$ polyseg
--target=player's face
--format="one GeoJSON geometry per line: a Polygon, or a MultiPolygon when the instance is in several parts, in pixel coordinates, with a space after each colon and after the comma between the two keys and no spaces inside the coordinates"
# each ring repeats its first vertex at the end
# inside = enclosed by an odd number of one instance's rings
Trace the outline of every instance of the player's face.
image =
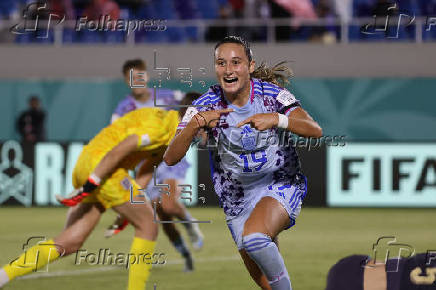
{"type": "Polygon", "coordinates": [[[132,72],[127,72],[125,76],[125,81],[127,85],[131,88],[132,95],[135,97],[139,97],[147,93],[147,86],[148,76],[146,70],[136,69],[134,67],[132,72]]]}
{"type": "Polygon", "coordinates": [[[225,43],[218,47],[215,52],[215,69],[218,81],[226,95],[229,96],[243,97],[244,95],[249,93],[250,87],[250,75],[254,70],[254,61],[249,62],[248,58],[242,45],[234,43],[225,43]]]}

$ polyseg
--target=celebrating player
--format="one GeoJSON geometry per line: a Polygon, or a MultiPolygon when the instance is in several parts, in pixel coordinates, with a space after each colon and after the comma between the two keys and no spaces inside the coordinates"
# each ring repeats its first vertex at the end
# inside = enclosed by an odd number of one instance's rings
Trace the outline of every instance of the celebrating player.
{"type": "Polygon", "coordinates": [[[129,270],[128,290],[143,290],[149,275],[151,264],[150,259],[145,258],[153,255],[158,230],[157,225],[153,220],[153,211],[150,203],[145,202],[137,197],[132,198],[137,203],[131,203],[131,198],[139,193],[138,189],[145,187],[149,181],[154,164],[160,164],[165,149],[175,132],[179,119],[179,114],[175,111],[166,111],[155,108],[145,108],[129,113],[101,131],[84,148],[76,164],[73,174],[73,184],[75,188],[71,197],[60,200],[64,205],[73,206],[78,204],[68,216],[65,229],[55,238],[34,246],[0,270],[0,287],[16,277],[27,274],[40,268],[62,256],[65,256],[78,251],[98,222],[102,213],[108,208],[112,208],[118,213],[124,216],[136,229],[128,258],[129,270]],[[128,170],[136,167],[140,161],[144,161],[137,177],[138,183],[129,176],[128,170]]]}
{"type": "MultiPolygon", "coordinates": [[[[169,184],[169,195],[163,194],[151,182],[146,190],[148,197],[154,202],[156,202],[156,210],[160,219],[164,221],[171,221],[174,217],[183,221],[195,221],[184,205],[179,199],[180,195],[180,190],[177,185],[183,182],[189,164],[184,157],[177,165],[170,167],[162,162],[158,167],[156,172],[157,184],[169,184]]],[[[122,69],[125,81],[131,88],[131,95],[126,96],[118,105],[112,117],[112,122],[130,111],[146,107],[154,107],[155,103],[154,90],[147,87],[148,75],[145,62],[140,59],[133,59],[125,62],[122,69]]],[[[162,225],[165,233],[168,237],[175,248],[185,258],[185,271],[189,271],[193,270],[193,261],[189,250],[174,223],[163,223],[162,225]]],[[[183,95],[181,91],[174,91],[167,89],[156,89],[156,104],[163,106],[167,109],[178,104],[183,95]]],[[[203,244],[203,236],[197,223],[181,223],[185,226],[194,249],[198,250],[202,248],[203,244]]],[[[106,238],[112,236],[124,229],[127,224],[125,219],[120,215],[112,226],[105,233],[106,238]]],[[[192,92],[186,94],[182,101],[187,102],[181,105],[187,105],[200,96],[198,93],[192,92]]],[[[186,109],[182,107],[181,114],[183,114],[186,109]]]]}
{"type": "Polygon", "coordinates": [[[255,64],[250,47],[242,38],[231,36],[225,38],[216,45],[214,52],[216,74],[219,84],[212,86],[209,91],[192,103],[203,107],[190,107],[185,114],[174,138],[165,152],[164,161],[169,165],[176,164],[185,154],[194,138],[202,127],[208,132],[208,147],[215,145],[216,150],[211,150],[211,168],[214,187],[225,213],[228,226],[248,271],[256,283],[263,289],[291,289],[290,278],[283,259],[276,245],[272,240],[282,231],[293,226],[301,208],[302,201],[306,194],[307,182],[301,171],[297,153],[291,144],[274,144],[268,140],[279,140],[280,134],[290,132],[307,137],[322,137],[322,129],[301,107],[300,103],[290,92],[279,85],[286,78],[282,73],[290,72],[284,65],[278,65],[271,69],[262,65],[255,70],[255,64]]]}

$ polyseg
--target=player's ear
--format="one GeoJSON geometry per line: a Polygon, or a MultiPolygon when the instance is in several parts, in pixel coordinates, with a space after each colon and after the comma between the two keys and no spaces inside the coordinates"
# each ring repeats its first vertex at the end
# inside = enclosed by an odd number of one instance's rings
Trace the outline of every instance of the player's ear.
{"type": "Polygon", "coordinates": [[[249,72],[250,74],[254,72],[255,68],[255,62],[253,59],[251,62],[250,60],[249,67],[249,72]]]}

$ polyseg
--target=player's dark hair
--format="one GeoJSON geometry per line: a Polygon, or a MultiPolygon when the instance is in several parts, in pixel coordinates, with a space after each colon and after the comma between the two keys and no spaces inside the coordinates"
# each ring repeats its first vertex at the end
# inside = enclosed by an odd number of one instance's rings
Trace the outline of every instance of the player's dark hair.
{"type": "Polygon", "coordinates": [[[224,38],[215,45],[215,47],[214,51],[216,51],[217,48],[223,44],[228,43],[234,43],[242,45],[244,48],[245,53],[250,63],[253,59],[253,56],[249,43],[242,38],[243,37],[235,36],[228,36],[224,38]]]}
{"type": "Polygon", "coordinates": [[[125,75],[132,69],[146,70],[146,63],[141,59],[130,59],[132,60],[128,60],[123,64],[122,71],[123,75],[125,75]]]}
{"type": "Polygon", "coordinates": [[[261,79],[263,81],[269,82],[277,85],[283,88],[290,83],[289,79],[293,76],[293,71],[285,64],[289,61],[282,61],[271,67],[267,67],[265,62],[263,62],[255,69],[253,73],[251,73],[249,77],[261,79]]]}
{"type": "MultiPolygon", "coordinates": [[[[257,78],[263,81],[269,82],[277,85],[281,87],[285,87],[285,85],[289,84],[289,78],[293,77],[293,72],[289,67],[285,65],[289,61],[282,61],[271,67],[267,67],[265,62],[262,62],[250,75],[251,78],[257,78]]],[[[221,45],[227,43],[234,43],[242,45],[250,63],[253,59],[253,54],[251,49],[250,44],[241,37],[237,36],[228,36],[219,41],[215,46],[215,50],[221,45]]]]}
{"type": "MultiPolygon", "coordinates": [[[[183,99],[181,100],[180,105],[190,105],[197,99],[201,96],[201,94],[197,92],[193,91],[186,93],[183,99]]],[[[188,107],[181,107],[179,111],[180,116],[183,117],[188,107]]]]}

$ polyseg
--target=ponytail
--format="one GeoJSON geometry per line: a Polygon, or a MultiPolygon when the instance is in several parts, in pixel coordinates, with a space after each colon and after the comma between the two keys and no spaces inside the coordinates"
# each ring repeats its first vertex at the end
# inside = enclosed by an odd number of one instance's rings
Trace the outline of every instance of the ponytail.
{"type": "Polygon", "coordinates": [[[250,74],[250,77],[259,79],[263,81],[269,82],[279,86],[283,88],[290,83],[289,78],[293,77],[293,72],[289,67],[285,65],[289,61],[282,61],[271,67],[267,67],[265,62],[263,62],[255,69],[253,73],[250,74]]]}

